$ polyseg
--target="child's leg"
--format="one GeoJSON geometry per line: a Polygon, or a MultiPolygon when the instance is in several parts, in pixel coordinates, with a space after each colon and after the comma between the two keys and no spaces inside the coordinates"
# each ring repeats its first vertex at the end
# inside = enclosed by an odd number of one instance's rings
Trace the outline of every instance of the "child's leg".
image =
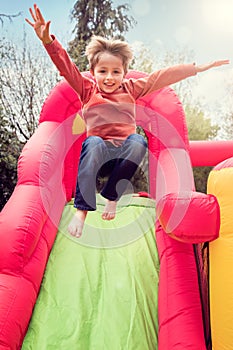
{"type": "Polygon", "coordinates": [[[107,201],[103,212],[102,215],[103,220],[111,220],[115,218],[116,213],[117,201],[112,201],[107,199],[107,201]]]}
{"type": "Polygon", "coordinates": [[[146,142],[142,136],[137,134],[131,134],[125,141],[121,147],[119,147],[117,157],[118,158],[106,184],[101,192],[102,196],[106,198],[107,202],[102,216],[104,220],[110,220],[115,217],[117,202],[124,192],[127,186],[128,181],[131,179],[145,155],[147,147],[146,142]],[[127,181],[120,181],[125,179],[127,181]]]}
{"type": "Polygon", "coordinates": [[[74,207],[83,210],[91,211],[96,210],[96,179],[98,172],[101,167],[105,162],[107,148],[103,139],[97,136],[89,136],[83,143],[80,158],[78,169],[78,175],[76,187],[76,191],[74,203],[74,207]]]}
{"type": "Polygon", "coordinates": [[[86,218],[87,212],[88,211],[84,210],[77,209],[77,210],[70,223],[69,222],[68,231],[72,236],[79,237],[82,235],[82,232],[84,224],[86,218]]]}
{"type": "Polygon", "coordinates": [[[74,206],[77,210],[75,214],[68,227],[68,230],[71,235],[79,237],[81,236],[86,216],[88,211],[96,210],[96,177],[98,172],[100,168],[105,162],[106,150],[106,146],[103,140],[99,137],[93,136],[89,136],[83,143],[80,158],[78,170],[78,174],[74,204],[74,206]]]}

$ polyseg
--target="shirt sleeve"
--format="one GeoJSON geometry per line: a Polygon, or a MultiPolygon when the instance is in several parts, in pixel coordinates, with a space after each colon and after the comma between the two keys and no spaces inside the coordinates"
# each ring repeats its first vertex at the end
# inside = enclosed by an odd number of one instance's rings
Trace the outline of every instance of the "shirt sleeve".
{"type": "Polygon", "coordinates": [[[183,64],[181,65],[177,65],[167,68],[156,71],[145,77],[137,79],[131,79],[127,82],[129,90],[136,100],[137,99],[157,90],[167,86],[171,85],[191,76],[197,75],[196,69],[194,64],[183,64]]]}
{"type": "Polygon", "coordinates": [[[88,97],[93,86],[93,82],[89,79],[83,76],[80,72],[78,68],[75,64],[70,58],[66,51],[54,36],[52,36],[53,40],[51,43],[43,45],[45,48],[51,59],[57,68],[61,76],[63,76],[74,90],[76,91],[80,98],[82,102],[86,102],[85,101],[88,97]]]}

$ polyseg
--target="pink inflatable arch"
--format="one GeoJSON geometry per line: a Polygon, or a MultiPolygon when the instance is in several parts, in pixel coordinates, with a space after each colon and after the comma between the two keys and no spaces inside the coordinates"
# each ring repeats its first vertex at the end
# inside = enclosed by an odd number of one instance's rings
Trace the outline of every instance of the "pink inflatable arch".
{"type": "Polygon", "coordinates": [[[192,165],[197,167],[200,166],[210,166],[214,167],[219,163],[223,161],[232,157],[233,153],[233,140],[220,140],[204,141],[198,140],[200,141],[190,141],[190,154],[192,165]]]}
{"type": "MultiPolygon", "coordinates": [[[[209,348],[210,339],[207,296],[205,278],[200,274],[201,266],[199,242],[213,240],[218,236],[219,226],[219,208],[215,196],[195,193],[191,162],[189,155],[189,143],[183,108],[172,88],[164,88],[138,101],[137,108],[137,124],[143,127],[148,138],[149,155],[150,194],[155,199],[157,208],[156,237],[160,261],[159,306],[159,321],[158,346],[159,350],[170,349],[178,349],[203,350],[209,348]]],[[[53,89],[45,102],[41,113],[39,126],[36,132],[25,146],[18,162],[18,181],[13,194],[1,213],[0,224],[1,243],[0,248],[0,350],[20,349],[36,300],[47,261],[56,235],[59,222],[65,203],[71,199],[74,193],[77,173],[77,167],[82,141],[85,137],[85,133],[75,134],[72,131],[76,116],[80,111],[80,102],[76,94],[66,82],[62,81],[53,89]]],[[[145,74],[131,71],[128,77],[137,78],[145,74]]]]}

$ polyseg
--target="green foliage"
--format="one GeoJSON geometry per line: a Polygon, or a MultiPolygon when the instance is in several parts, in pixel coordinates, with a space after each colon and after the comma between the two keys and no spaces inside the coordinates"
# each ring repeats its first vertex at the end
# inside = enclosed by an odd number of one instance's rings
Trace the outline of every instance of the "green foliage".
{"type": "MultiPolygon", "coordinates": [[[[185,108],[189,137],[190,140],[210,140],[217,136],[218,131],[220,129],[218,125],[212,125],[210,119],[205,117],[203,111],[200,110],[198,106],[193,106],[187,105],[185,108]]],[[[193,169],[195,185],[197,191],[201,192],[206,193],[207,187],[207,182],[209,174],[213,167],[194,167],[193,169]]]]}
{"type": "Polygon", "coordinates": [[[217,124],[212,125],[210,119],[205,117],[203,111],[200,110],[198,106],[194,106],[186,105],[185,107],[185,111],[188,129],[189,135],[189,139],[192,140],[208,140],[212,139],[216,137],[220,128],[217,124]]]}
{"type": "Polygon", "coordinates": [[[85,48],[93,34],[104,36],[108,38],[113,37],[121,39],[124,39],[123,34],[128,31],[130,27],[132,27],[135,22],[134,17],[129,17],[125,14],[129,9],[129,5],[127,4],[120,5],[114,8],[112,0],[78,0],[74,5],[71,14],[71,19],[77,21],[74,28],[75,38],[69,43],[68,50],[69,54],[82,72],[88,69],[88,62],[85,56],[85,48]]]}

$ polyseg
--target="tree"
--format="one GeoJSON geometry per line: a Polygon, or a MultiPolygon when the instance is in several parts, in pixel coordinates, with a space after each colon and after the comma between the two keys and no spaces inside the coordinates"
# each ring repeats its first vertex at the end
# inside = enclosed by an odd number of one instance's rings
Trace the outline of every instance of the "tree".
{"type": "Polygon", "coordinates": [[[0,187],[0,210],[1,210],[9,198],[13,191],[17,180],[17,165],[18,157],[22,149],[23,145],[19,140],[16,135],[15,129],[13,125],[9,125],[9,121],[7,119],[3,114],[2,108],[0,106],[0,176],[1,180],[0,187]]]}
{"type": "Polygon", "coordinates": [[[23,146],[35,131],[37,127],[40,111],[43,103],[49,92],[56,84],[58,80],[58,75],[46,55],[42,55],[40,51],[35,49],[31,50],[28,45],[25,38],[23,47],[17,46],[3,38],[0,41],[1,72],[0,79],[0,134],[1,156],[0,166],[1,182],[0,189],[1,201],[0,203],[1,209],[9,198],[13,190],[17,180],[17,161],[23,146]]]}
{"type": "MultiPolygon", "coordinates": [[[[212,125],[210,119],[205,117],[203,111],[200,110],[198,106],[193,107],[189,105],[185,105],[185,112],[187,120],[187,124],[189,135],[189,140],[209,140],[214,139],[217,135],[220,128],[217,124],[212,125]]],[[[206,193],[207,187],[207,182],[209,174],[213,167],[205,167],[194,167],[193,169],[195,185],[197,191],[201,192],[206,193]]]]}
{"type": "Polygon", "coordinates": [[[73,60],[78,66],[81,71],[84,71],[88,69],[88,63],[84,54],[86,46],[90,40],[90,39],[93,34],[108,37],[106,38],[113,37],[120,39],[124,39],[123,34],[127,32],[135,23],[134,17],[129,17],[125,14],[129,9],[129,5],[127,4],[120,5],[115,8],[113,8],[112,0],[78,0],[74,5],[71,15],[71,19],[76,21],[73,33],[75,33],[75,38],[69,43],[68,52],[73,60]]]}
{"type": "Polygon", "coordinates": [[[39,49],[34,48],[33,50],[30,48],[24,35],[22,48],[3,38],[0,42],[1,72],[0,79],[0,100],[4,114],[8,117],[10,125],[14,125],[17,136],[22,142],[26,142],[36,130],[40,111],[45,98],[49,92],[56,84],[58,80],[58,75],[53,66],[48,60],[47,55],[42,55],[39,49]]]}
{"type": "Polygon", "coordinates": [[[14,14],[12,15],[0,13],[0,22],[2,26],[4,23],[4,19],[8,19],[11,23],[13,19],[14,18],[19,16],[23,13],[19,12],[18,14],[14,14]]]}
{"type": "Polygon", "coordinates": [[[212,124],[210,118],[206,118],[203,111],[200,109],[198,105],[192,106],[188,104],[185,107],[185,111],[186,117],[189,136],[190,141],[191,140],[209,140],[214,139],[217,135],[220,128],[217,124],[212,124]]]}
{"type": "Polygon", "coordinates": [[[221,105],[222,109],[219,111],[219,115],[221,115],[222,123],[222,130],[223,138],[227,140],[233,140],[233,91],[232,80],[229,76],[229,80],[227,84],[226,83],[225,99],[221,100],[221,105]],[[228,108],[225,107],[228,106],[228,108]]]}
{"type": "Polygon", "coordinates": [[[151,73],[154,69],[155,60],[151,51],[150,48],[146,47],[142,42],[138,41],[137,41],[133,43],[133,45],[134,57],[131,65],[133,69],[147,73],[151,73]]]}
{"type": "Polygon", "coordinates": [[[233,113],[229,113],[225,116],[223,125],[222,127],[222,131],[226,140],[233,140],[233,113]]]}

